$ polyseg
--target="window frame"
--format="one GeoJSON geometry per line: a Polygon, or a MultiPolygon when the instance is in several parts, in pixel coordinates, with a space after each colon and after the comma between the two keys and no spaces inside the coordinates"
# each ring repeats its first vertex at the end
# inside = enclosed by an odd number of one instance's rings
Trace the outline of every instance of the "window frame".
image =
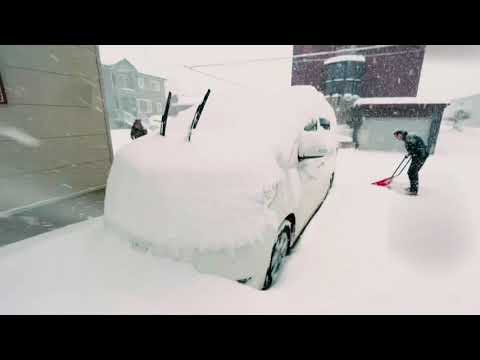
{"type": "Polygon", "coordinates": [[[321,127],[323,129],[327,131],[330,131],[331,129],[331,122],[328,118],[324,117],[319,117],[318,120],[319,128],[321,127]],[[328,122],[328,128],[327,128],[322,124],[322,120],[326,120],[324,121],[328,122]]]}
{"type": "Polygon", "coordinates": [[[148,99],[138,98],[136,99],[137,105],[137,110],[139,114],[151,114],[153,109],[152,108],[152,101],[148,99]],[[142,103],[145,103],[146,109],[146,111],[143,111],[142,107],[142,103]]]}
{"type": "Polygon", "coordinates": [[[117,87],[120,89],[134,90],[134,88],[128,86],[133,85],[129,82],[131,82],[130,76],[126,73],[120,73],[116,74],[116,79],[119,86],[117,87]],[[121,83],[124,82],[124,84],[121,83]],[[126,86],[121,86],[124,85],[126,86]]]}
{"type": "Polygon", "coordinates": [[[161,85],[160,81],[156,80],[152,80],[154,79],[150,80],[151,85],[151,89],[154,91],[159,92],[161,91],[161,85]]]}
{"type": "Polygon", "coordinates": [[[319,127],[319,123],[317,118],[313,118],[309,120],[309,121],[304,127],[304,132],[312,133],[313,132],[317,132],[319,127]]]}
{"type": "Polygon", "coordinates": [[[161,102],[156,102],[156,107],[157,113],[161,114],[163,109],[163,106],[161,102]]]}

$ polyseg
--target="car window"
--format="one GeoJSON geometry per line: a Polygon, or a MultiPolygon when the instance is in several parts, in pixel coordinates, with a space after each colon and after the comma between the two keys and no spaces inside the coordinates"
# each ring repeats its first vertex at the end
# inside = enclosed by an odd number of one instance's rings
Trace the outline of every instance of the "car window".
{"type": "Polygon", "coordinates": [[[304,127],[304,131],[313,132],[311,131],[316,131],[318,130],[317,121],[316,119],[311,119],[308,124],[304,127]]]}
{"type": "Polygon", "coordinates": [[[324,118],[320,118],[319,121],[321,127],[326,130],[330,130],[330,121],[328,119],[324,118]]]}

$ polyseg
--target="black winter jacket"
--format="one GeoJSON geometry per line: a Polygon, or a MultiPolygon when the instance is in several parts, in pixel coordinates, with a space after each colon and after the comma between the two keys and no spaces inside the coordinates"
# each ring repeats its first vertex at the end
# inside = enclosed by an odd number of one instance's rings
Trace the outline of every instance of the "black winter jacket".
{"type": "Polygon", "coordinates": [[[405,146],[408,153],[408,154],[412,156],[412,158],[425,159],[429,156],[428,152],[424,142],[421,137],[420,137],[416,135],[412,135],[408,134],[405,138],[405,146]]]}

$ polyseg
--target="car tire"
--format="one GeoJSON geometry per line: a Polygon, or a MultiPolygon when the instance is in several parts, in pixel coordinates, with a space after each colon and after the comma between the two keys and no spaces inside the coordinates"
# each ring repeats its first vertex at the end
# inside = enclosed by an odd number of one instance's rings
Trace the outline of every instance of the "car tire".
{"type": "Polygon", "coordinates": [[[273,246],[269,266],[266,273],[263,287],[262,290],[267,290],[277,281],[283,267],[285,259],[287,255],[288,250],[290,246],[290,242],[292,233],[291,229],[292,229],[290,222],[284,222],[280,228],[282,228],[278,235],[275,243],[273,246]]]}

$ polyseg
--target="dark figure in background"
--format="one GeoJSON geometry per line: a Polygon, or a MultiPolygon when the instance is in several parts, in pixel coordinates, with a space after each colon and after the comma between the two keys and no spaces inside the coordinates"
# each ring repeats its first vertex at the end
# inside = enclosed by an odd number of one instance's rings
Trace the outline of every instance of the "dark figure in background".
{"type": "Polygon", "coordinates": [[[357,149],[359,148],[359,144],[358,137],[359,130],[362,124],[362,119],[358,117],[353,117],[348,125],[350,125],[351,128],[353,128],[352,139],[355,149],[357,149]]]}
{"type": "Polygon", "coordinates": [[[140,119],[136,119],[131,129],[131,139],[133,140],[138,138],[147,134],[147,131],[143,126],[140,119]]]}
{"type": "Polygon", "coordinates": [[[410,188],[406,189],[408,195],[417,195],[418,191],[418,175],[419,171],[422,167],[428,157],[428,151],[423,140],[419,136],[415,135],[409,135],[407,131],[398,130],[394,132],[394,136],[400,141],[404,141],[406,149],[408,153],[406,157],[411,155],[411,163],[408,171],[408,175],[410,180],[410,188]]]}

